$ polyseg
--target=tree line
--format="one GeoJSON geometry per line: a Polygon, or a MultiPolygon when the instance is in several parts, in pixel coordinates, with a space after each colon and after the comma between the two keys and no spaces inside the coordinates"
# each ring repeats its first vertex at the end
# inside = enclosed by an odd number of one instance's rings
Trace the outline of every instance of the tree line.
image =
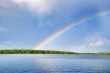
{"type": "Polygon", "coordinates": [[[0,54],[77,54],[74,52],[62,51],[58,51],[50,50],[0,50],[0,54]]]}
{"type": "Polygon", "coordinates": [[[0,50],[0,54],[86,54],[99,55],[110,55],[110,52],[106,52],[94,53],[79,53],[67,51],[62,51],[48,50],[32,50],[28,49],[30,50],[20,49],[22,50],[0,50]]]}

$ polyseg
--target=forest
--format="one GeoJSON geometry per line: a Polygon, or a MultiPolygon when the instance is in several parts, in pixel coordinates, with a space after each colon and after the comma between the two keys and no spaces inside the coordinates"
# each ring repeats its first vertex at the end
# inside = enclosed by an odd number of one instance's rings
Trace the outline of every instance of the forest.
{"type": "Polygon", "coordinates": [[[26,50],[20,49],[22,50],[0,50],[0,54],[78,54],[74,52],[63,51],[59,51],[49,50],[26,50]]]}
{"type": "Polygon", "coordinates": [[[14,50],[0,50],[0,54],[87,54],[100,55],[110,55],[110,52],[106,52],[92,53],[80,53],[67,51],[63,51],[49,50],[33,50],[27,49],[29,50],[22,49],[18,50],[12,49],[14,50]]]}

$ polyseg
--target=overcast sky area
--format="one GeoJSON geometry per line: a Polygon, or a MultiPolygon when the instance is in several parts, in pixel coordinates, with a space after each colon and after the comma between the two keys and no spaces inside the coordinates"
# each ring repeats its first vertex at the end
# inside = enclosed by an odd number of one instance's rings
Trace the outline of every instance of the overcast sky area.
{"type": "Polygon", "coordinates": [[[109,13],[104,15],[105,16],[100,16],[91,20],[89,20],[77,26],[72,28],[65,32],[46,44],[46,45],[39,49],[40,50],[61,50],[65,51],[84,52],[105,52],[110,51],[110,0],[0,0],[0,49],[32,49],[39,44],[39,43],[47,38],[59,30],[70,24],[85,18],[91,16],[95,15],[99,13],[109,11],[109,13]]]}

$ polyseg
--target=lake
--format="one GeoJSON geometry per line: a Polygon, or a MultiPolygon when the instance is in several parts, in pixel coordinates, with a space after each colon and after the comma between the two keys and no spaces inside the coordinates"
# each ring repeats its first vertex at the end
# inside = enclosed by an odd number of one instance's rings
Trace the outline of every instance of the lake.
{"type": "Polygon", "coordinates": [[[58,55],[44,54],[36,54],[38,55],[32,54],[31,55],[25,54],[21,55],[15,54],[12,55],[8,54],[2,55],[1,53],[0,58],[0,73],[110,73],[110,56],[100,55],[62,55],[56,54],[58,55]]]}

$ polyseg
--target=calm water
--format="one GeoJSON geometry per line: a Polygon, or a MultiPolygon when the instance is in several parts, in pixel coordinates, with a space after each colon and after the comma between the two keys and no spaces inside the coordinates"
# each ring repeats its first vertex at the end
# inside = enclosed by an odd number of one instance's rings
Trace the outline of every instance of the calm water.
{"type": "Polygon", "coordinates": [[[95,55],[0,55],[0,73],[110,73],[110,56],[103,56],[99,55],[101,56],[95,55]]]}

